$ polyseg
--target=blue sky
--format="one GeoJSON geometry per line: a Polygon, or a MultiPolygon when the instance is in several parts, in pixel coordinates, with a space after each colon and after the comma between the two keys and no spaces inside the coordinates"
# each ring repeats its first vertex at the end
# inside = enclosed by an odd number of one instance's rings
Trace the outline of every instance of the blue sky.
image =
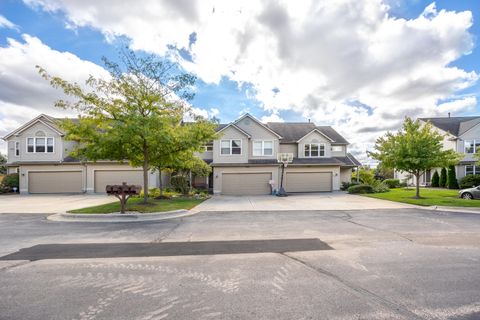
{"type": "MultiPolygon", "coordinates": [[[[218,117],[224,122],[232,121],[245,111],[263,120],[305,121],[308,117],[319,124],[331,124],[352,142],[352,147],[361,158],[379,134],[397,128],[404,116],[438,116],[451,112],[455,115],[478,114],[478,99],[480,87],[476,78],[480,70],[480,51],[478,47],[480,0],[436,1],[432,10],[432,1],[409,0],[385,0],[386,9],[376,0],[351,1],[355,7],[351,13],[357,22],[352,23],[345,18],[348,7],[329,8],[334,2],[329,1],[317,11],[289,7],[288,3],[269,4],[260,2],[239,8],[221,3],[192,1],[188,7],[170,3],[144,1],[145,12],[142,8],[132,10],[126,2],[111,11],[106,1],[84,1],[84,6],[69,0],[33,0],[23,1],[3,0],[0,4],[0,16],[14,25],[0,27],[0,50],[13,56],[25,55],[22,63],[12,64],[0,58],[0,79],[9,83],[10,91],[0,88],[0,124],[4,133],[37,112],[50,112],[53,108],[46,97],[36,97],[42,90],[29,91],[26,85],[19,87],[18,95],[25,95],[24,99],[12,98],[15,87],[12,81],[35,83],[42,81],[19,68],[31,68],[42,57],[41,63],[55,66],[52,56],[62,57],[67,52],[79,58],[72,63],[71,70],[78,70],[78,78],[86,70],[98,70],[91,63],[101,66],[101,56],[115,58],[118,47],[126,43],[137,49],[164,55],[172,48],[183,48],[181,52],[186,59],[181,63],[184,68],[198,75],[197,93],[192,105],[205,115],[218,117]],[[20,110],[12,115],[6,110],[16,106],[20,110]],[[191,35],[194,31],[197,39],[192,43],[191,35]],[[34,105],[33,101],[42,101],[42,105],[34,105]],[[295,29],[294,25],[302,25],[302,29],[295,29]],[[34,53],[41,47],[42,54],[34,53]]],[[[63,68],[72,59],[68,57],[57,64],[63,68]]]]}

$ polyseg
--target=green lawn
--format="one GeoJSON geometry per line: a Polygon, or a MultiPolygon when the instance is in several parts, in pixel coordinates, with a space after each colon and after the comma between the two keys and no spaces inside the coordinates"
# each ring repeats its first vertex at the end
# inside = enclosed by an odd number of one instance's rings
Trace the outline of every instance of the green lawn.
{"type": "MultiPolygon", "coordinates": [[[[143,198],[132,198],[127,201],[127,211],[134,211],[143,213],[160,212],[183,209],[189,210],[204,201],[206,199],[186,198],[178,197],[180,198],[165,199],[159,200],[149,199],[149,203],[146,205],[143,204],[143,198]]],[[[93,213],[112,213],[120,211],[120,204],[118,200],[116,202],[68,211],[70,213],[82,213],[86,214],[93,213]]]]}
{"type": "Polygon", "coordinates": [[[365,194],[365,196],[381,199],[418,205],[425,206],[432,206],[436,205],[441,206],[464,207],[480,207],[480,200],[467,200],[458,198],[458,190],[454,190],[430,188],[420,188],[420,195],[423,199],[414,199],[415,193],[415,188],[398,188],[396,189],[391,189],[390,192],[371,194],[365,194]]]}

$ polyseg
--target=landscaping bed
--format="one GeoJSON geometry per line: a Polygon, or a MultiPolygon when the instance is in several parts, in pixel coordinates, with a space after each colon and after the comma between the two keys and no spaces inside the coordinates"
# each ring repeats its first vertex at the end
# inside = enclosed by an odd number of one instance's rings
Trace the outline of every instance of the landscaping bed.
{"type": "Polygon", "coordinates": [[[439,206],[462,207],[480,207],[480,200],[466,200],[458,197],[458,190],[454,190],[437,188],[421,188],[420,193],[421,199],[415,199],[415,188],[395,188],[390,190],[390,192],[383,193],[363,194],[363,196],[411,204],[425,206],[439,206]]]}
{"type": "MultiPolygon", "coordinates": [[[[148,204],[143,204],[143,198],[136,197],[128,200],[126,208],[130,212],[150,213],[157,212],[163,212],[184,209],[189,210],[206,200],[206,197],[199,198],[193,197],[176,197],[169,199],[157,199],[149,198],[148,204]]],[[[111,203],[68,211],[68,213],[83,214],[103,213],[103,214],[119,212],[120,210],[120,205],[119,200],[111,203]]],[[[112,197],[112,201],[117,199],[112,197]]]]}

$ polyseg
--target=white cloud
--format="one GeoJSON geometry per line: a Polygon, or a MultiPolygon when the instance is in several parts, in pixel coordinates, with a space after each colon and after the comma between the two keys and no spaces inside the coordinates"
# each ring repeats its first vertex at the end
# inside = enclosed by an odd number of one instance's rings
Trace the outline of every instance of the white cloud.
{"type": "Polygon", "coordinates": [[[6,18],[2,15],[0,15],[0,28],[6,28],[18,30],[18,26],[13,23],[6,18]]]}
{"type": "Polygon", "coordinates": [[[273,113],[272,114],[265,116],[261,117],[261,121],[265,123],[270,122],[284,122],[286,121],[277,114],[273,113]]]}
{"type": "Polygon", "coordinates": [[[210,115],[212,117],[218,117],[220,113],[220,110],[217,108],[210,108],[209,116],[210,115]]]}
{"type": "Polygon", "coordinates": [[[479,77],[475,72],[454,67],[450,64],[473,49],[473,37],[468,31],[473,22],[472,13],[438,10],[434,3],[426,7],[423,13],[412,19],[395,18],[389,15],[389,0],[259,1],[228,2],[211,0],[207,1],[139,0],[134,7],[127,2],[120,2],[112,6],[109,0],[24,0],[29,4],[50,11],[64,11],[71,26],[97,28],[109,39],[119,36],[129,36],[133,47],[164,55],[171,44],[189,50],[194,62],[182,61],[184,67],[194,72],[204,81],[218,83],[223,76],[240,83],[251,83],[256,97],[268,113],[292,109],[321,124],[331,124],[344,134],[358,151],[368,148],[378,135],[389,129],[398,128],[404,116],[427,116],[471,110],[461,105],[472,105],[473,100],[444,103],[440,101],[455,99],[456,92],[475,83],[479,77]],[[196,43],[189,43],[189,35],[196,32],[196,43]]]}
{"type": "MultiPolygon", "coordinates": [[[[66,98],[61,91],[52,88],[49,83],[39,76],[35,66],[40,65],[51,74],[72,82],[83,83],[89,75],[104,76],[109,75],[103,68],[93,63],[85,61],[70,53],[53,50],[37,38],[24,34],[23,36],[24,43],[11,39],[7,39],[7,47],[0,47],[0,137],[15,129],[24,123],[41,113],[46,113],[53,116],[70,116],[75,115],[70,111],[62,110],[54,107],[54,103],[58,98],[66,98]]],[[[5,151],[5,143],[0,140],[0,150],[5,151]]]]}

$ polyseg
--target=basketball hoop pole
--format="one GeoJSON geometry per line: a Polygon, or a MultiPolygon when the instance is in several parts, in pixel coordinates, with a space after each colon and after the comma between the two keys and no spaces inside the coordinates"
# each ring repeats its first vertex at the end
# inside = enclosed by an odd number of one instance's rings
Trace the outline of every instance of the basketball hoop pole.
{"type": "Polygon", "coordinates": [[[293,158],[293,154],[291,153],[279,153],[277,156],[277,161],[282,164],[281,179],[280,187],[276,195],[280,197],[284,197],[288,196],[288,195],[283,187],[285,169],[288,164],[288,163],[292,162],[293,158]]]}
{"type": "Polygon", "coordinates": [[[284,197],[288,196],[288,195],[283,187],[284,175],[284,173],[286,165],[286,161],[282,161],[282,167],[281,178],[281,182],[279,190],[276,195],[280,197],[284,197]]]}

